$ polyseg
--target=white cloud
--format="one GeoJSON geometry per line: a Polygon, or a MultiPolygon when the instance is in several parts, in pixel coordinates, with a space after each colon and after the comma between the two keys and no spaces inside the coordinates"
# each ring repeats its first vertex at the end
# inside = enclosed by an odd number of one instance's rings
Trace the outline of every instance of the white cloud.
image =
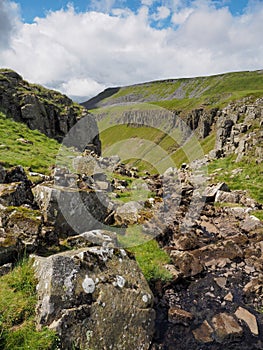
{"type": "Polygon", "coordinates": [[[180,11],[176,12],[172,15],[172,23],[176,25],[180,25],[185,22],[194,10],[191,8],[185,8],[180,11]]]}
{"type": "Polygon", "coordinates": [[[68,81],[61,84],[60,90],[65,94],[69,96],[73,96],[84,97],[97,94],[106,88],[105,84],[100,84],[94,80],[87,78],[73,78],[68,81]]]}
{"type": "MultiPolygon", "coordinates": [[[[189,7],[177,9],[173,14],[173,20],[179,27],[175,29],[174,25],[165,29],[157,29],[150,26],[151,20],[151,13],[148,7],[143,6],[135,13],[128,9],[116,9],[110,14],[92,11],[84,13],[76,13],[72,7],[67,9],[48,13],[45,18],[37,18],[33,24],[21,24],[18,31],[12,35],[9,49],[1,49],[0,54],[0,66],[7,66],[14,69],[23,75],[25,79],[59,89],[63,92],[73,96],[92,97],[105,87],[123,85],[156,79],[215,74],[227,71],[255,69],[263,69],[263,45],[261,37],[263,30],[263,3],[257,3],[256,11],[250,6],[249,11],[238,17],[233,17],[227,8],[216,9],[209,1],[197,1],[189,7]]],[[[18,15],[13,14],[14,22],[18,15]]]]}
{"type": "Polygon", "coordinates": [[[141,3],[143,5],[147,6],[151,6],[153,4],[154,0],[142,0],[141,3]]]}
{"type": "Polygon", "coordinates": [[[157,7],[157,13],[156,13],[152,16],[154,20],[158,21],[161,20],[165,19],[170,16],[170,10],[169,8],[164,6],[159,6],[161,7],[157,7]]]}
{"type": "Polygon", "coordinates": [[[8,47],[11,36],[14,33],[18,26],[19,22],[19,9],[17,4],[13,2],[11,2],[7,0],[0,0],[0,48],[4,48],[8,47]]]}
{"type": "Polygon", "coordinates": [[[96,11],[106,12],[110,12],[113,7],[115,4],[116,0],[91,0],[91,8],[96,11]]]}

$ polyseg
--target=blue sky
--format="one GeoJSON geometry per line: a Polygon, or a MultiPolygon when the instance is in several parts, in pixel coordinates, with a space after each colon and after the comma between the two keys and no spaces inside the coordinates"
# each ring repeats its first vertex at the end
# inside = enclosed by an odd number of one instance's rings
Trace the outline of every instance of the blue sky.
{"type": "Polygon", "coordinates": [[[94,0],[87,1],[41,0],[0,0],[0,66],[14,69],[26,79],[60,91],[79,101],[93,96],[110,86],[119,86],[160,79],[202,76],[234,71],[263,69],[263,0],[239,0],[235,1],[221,0],[94,0]]]}
{"type": "MultiPolygon", "coordinates": [[[[35,17],[44,17],[48,11],[54,11],[59,10],[62,8],[66,8],[68,4],[73,4],[77,12],[84,12],[88,10],[96,10],[99,8],[105,10],[110,7],[115,8],[122,8],[126,7],[132,9],[130,10],[136,11],[141,5],[144,1],[134,0],[121,0],[113,1],[109,0],[103,1],[71,0],[73,1],[65,0],[39,0],[35,1],[29,0],[22,0],[16,1],[21,7],[21,11],[22,17],[25,22],[32,23],[35,17]]],[[[246,7],[248,3],[248,0],[237,0],[231,1],[225,0],[221,1],[216,0],[212,1],[217,8],[227,6],[230,10],[233,15],[237,15],[243,12],[246,7]]],[[[153,1],[153,3],[150,10],[155,11],[157,7],[161,6],[165,6],[165,1],[158,1],[153,1]]],[[[189,5],[195,1],[184,1],[185,6],[189,5]]],[[[169,2],[172,3],[173,1],[169,2]]]]}

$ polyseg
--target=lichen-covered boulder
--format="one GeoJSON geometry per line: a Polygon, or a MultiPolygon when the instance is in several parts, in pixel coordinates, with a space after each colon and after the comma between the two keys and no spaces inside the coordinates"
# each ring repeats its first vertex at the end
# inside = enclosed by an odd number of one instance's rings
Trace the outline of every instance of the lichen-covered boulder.
{"type": "Polygon", "coordinates": [[[138,349],[145,350],[149,349],[154,328],[155,313],[152,307],[153,303],[153,296],[144,277],[133,258],[129,257],[125,250],[102,247],[89,247],[57,254],[47,258],[35,256],[34,266],[39,283],[37,288],[38,300],[36,320],[39,328],[47,326],[57,332],[61,341],[61,349],[71,350],[74,346],[81,349],[108,350],[131,350],[138,349]]]}

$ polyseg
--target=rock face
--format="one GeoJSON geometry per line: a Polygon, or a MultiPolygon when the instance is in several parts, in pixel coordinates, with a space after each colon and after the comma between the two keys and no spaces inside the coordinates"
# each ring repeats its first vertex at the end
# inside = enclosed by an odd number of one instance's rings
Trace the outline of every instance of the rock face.
{"type": "Polygon", "coordinates": [[[258,161],[262,161],[263,157],[262,151],[263,139],[262,129],[260,131],[260,125],[262,125],[263,109],[263,99],[261,97],[252,103],[248,98],[238,103],[232,103],[217,113],[217,119],[216,128],[217,132],[215,150],[211,152],[216,156],[221,156],[233,154],[237,154],[237,162],[241,160],[245,156],[249,156],[252,149],[257,149],[254,155],[258,161]],[[253,130],[255,125],[258,129],[257,131],[253,130]]]}
{"type": "Polygon", "coordinates": [[[152,307],[153,303],[153,296],[135,261],[123,250],[114,249],[103,247],[91,247],[53,255],[48,258],[34,257],[34,264],[39,282],[38,289],[37,323],[39,327],[48,326],[58,332],[61,340],[61,349],[70,350],[74,347],[83,349],[106,350],[110,349],[117,350],[132,350],[137,349],[148,350],[150,346],[154,328],[155,313],[152,307]]]}
{"type": "Polygon", "coordinates": [[[93,116],[87,112],[84,108],[79,105],[73,103],[73,101],[66,96],[55,91],[46,89],[40,86],[31,84],[23,80],[21,76],[10,70],[6,70],[0,69],[0,108],[4,111],[12,118],[16,121],[25,123],[31,129],[36,129],[50,137],[54,138],[61,142],[70,129],[82,118],[85,118],[86,125],[85,128],[85,134],[80,130],[78,130],[79,137],[73,145],[81,149],[82,152],[84,148],[92,150],[99,154],[101,153],[101,146],[99,138],[98,129],[96,122],[93,116]]]}

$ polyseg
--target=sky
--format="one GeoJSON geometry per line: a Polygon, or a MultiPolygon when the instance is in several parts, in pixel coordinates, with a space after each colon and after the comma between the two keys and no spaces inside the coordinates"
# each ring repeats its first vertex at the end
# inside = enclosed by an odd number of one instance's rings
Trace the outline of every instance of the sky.
{"type": "Polygon", "coordinates": [[[55,0],[0,0],[0,67],[14,69],[28,81],[61,91],[77,101],[84,101],[111,86],[120,86],[161,79],[203,76],[235,71],[263,69],[263,0],[111,0],[75,0],[69,1],[55,0]]]}

